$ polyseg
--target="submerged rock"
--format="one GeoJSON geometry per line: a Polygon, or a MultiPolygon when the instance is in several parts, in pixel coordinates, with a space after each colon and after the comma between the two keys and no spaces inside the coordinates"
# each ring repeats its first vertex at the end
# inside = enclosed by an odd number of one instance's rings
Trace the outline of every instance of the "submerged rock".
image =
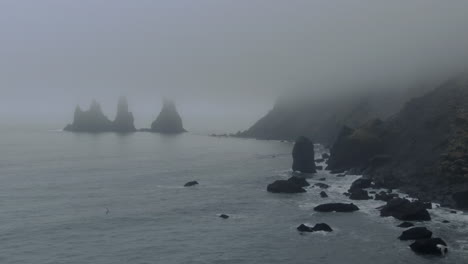
{"type": "Polygon", "coordinates": [[[429,239],[424,239],[418,240],[411,244],[410,247],[413,251],[419,254],[428,255],[444,255],[448,252],[447,245],[441,238],[427,238],[429,239]]]}
{"type": "Polygon", "coordinates": [[[229,216],[225,214],[222,214],[218,216],[223,219],[228,219],[229,217],[229,216]]]}
{"type": "Polygon", "coordinates": [[[186,131],[183,127],[182,120],[175,106],[174,102],[168,100],[164,100],[162,109],[159,115],[156,120],[152,123],[151,127],[151,131],[160,133],[169,134],[174,134],[186,132],[186,131]]]}
{"type": "Polygon", "coordinates": [[[321,197],[323,198],[327,198],[328,196],[326,192],[325,191],[321,191],[320,194],[321,197]]]}
{"type": "Polygon", "coordinates": [[[315,183],[314,186],[316,186],[322,189],[326,189],[330,187],[329,185],[322,183],[315,183]]]}
{"type": "Polygon", "coordinates": [[[399,198],[395,198],[387,202],[387,204],[381,208],[380,213],[382,217],[392,216],[397,219],[405,221],[427,221],[432,220],[424,204],[418,201],[412,202],[406,199],[399,198]]]}
{"type": "Polygon", "coordinates": [[[414,240],[430,238],[432,237],[432,232],[430,231],[425,227],[416,227],[403,231],[402,233],[399,237],[400,240],[414,240]]]}
{"type": "Polygon", "coordinates": [[[396,227],[405,228],[406,228],[414,226],[414,224],[410,222],[404,222],[400,224],[396,227]]]}
{"type": "Polygon", "coordinates": [[[355,205],[351,203],[352,204],[338,203],[325,203],[327,204],[322,204],[315,207],[314,210],[320,212],[351,212],[359,210],[359,208],[355,205]]]}
{"type": "Polygon", "coordinates": [[[200,184],[196,181],[189,181],[191,182],[187,182],[184,186],[185,187],[189,187],[194,186],[200,184]]]}
{"type": "Polygon", "coordinates": [[[314,227],[310,227],[304,224],[302,224],[298,227],[297,228],[298,231],[303,232],[315,232],[320,231],[331,232],[333,231],[331,227],[328,225],[324,223],[318,223],[320,224],[316,224],[314,227]]]}
{"type": "Polygon", "coordinates": [[[293,176],[289,178],[288,181],[301,187],[303,187],[310,186],[310,185],[306,180],[306,179],[302,177],[293,176]]]}
{"type": "Polygon", "coordinates": [[[302,193],[306,192],[306,190],[292,182],[287,180],[277,180],[267,186],[267,190],[268,192],[277,193],[302,193]]]}
{"type": "Polygon", "coordinates": [[[316,173],[315,160],[314,145],[312,141],[305,137],[301,136],[296,141],[292,152],[293,160],[292,171],[299,171],[305,173],[316,173]]]}

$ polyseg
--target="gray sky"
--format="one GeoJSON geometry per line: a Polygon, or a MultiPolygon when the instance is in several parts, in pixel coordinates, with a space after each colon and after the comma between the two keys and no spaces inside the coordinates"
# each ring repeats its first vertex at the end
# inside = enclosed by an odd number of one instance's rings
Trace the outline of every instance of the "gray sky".
{"type": "Polygon", "coordinates": [[[458,71],[468,62],[468,0],[394,0],[390,1],[358,0],[164,0],[0,0],[0,118],[4,120],[53,120],[60,124],[71,121],[74,106],[78,103],[87,108],[93,97],[101,102],[107,115],[113,119],[118,95],[127,95],[139,127],[148,126],[160,109],[162,96],[174,97],[188,129],[203,131],[244,129],[266,112],[280,93],[306,87],[317,94],[341,92],[352,87],[355,82],[411,82],[431,76],[458,71]]]}

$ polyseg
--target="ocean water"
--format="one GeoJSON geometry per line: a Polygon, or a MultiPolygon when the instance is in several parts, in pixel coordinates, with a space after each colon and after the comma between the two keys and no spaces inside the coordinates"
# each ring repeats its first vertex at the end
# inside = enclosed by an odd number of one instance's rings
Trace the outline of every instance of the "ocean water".
{"type": "MultiPolygon", "coordinates": [[[[403,229],[395,227],[400,222],[392,218],[380,218],[375,208],[384,203],[376,201],[354,201],[362,210],[352,213],[317,213],[312,210],[314,206],[324,202],[341,201],[350,202],[342,194],[357,176],[337,177],[321,170],[308,181],[314,183],[323,176],[331,187],[326,191],[330,197],[324,199],[319,196],[320,189],[309,187],[307,193],[290,195],[266,193],[266,185],[277,179],[284,179],[292,175],[290,169],[292,144],[282,142],[227,138],[216,138],[188,133],[174,136],[145,133],[122,135],[112,133],[94,134],[76,134],[41,128],[29,129],[8,127],[0,130],[0,263],[77,263],[109,264],[124,263],[224,263],[322,263],[468,263],[468,214],[461,212],[452,215],[444,208],[430,210],[434,220],[424,225],[448,242],[450,253],[445,257],[425,257],[414,254],[408,247],[410,243],[397,240],[403,229]],[[302,223],[312,224],[326,222],[335,230],[331,233],[300,234],[295,228],[302,223]],[[187,181],[198,180],[200,185],[189,188],[182,187],[187,181]],[[217,216],[222,213],[232,216],[225,220],[217,216]]],[[[317,152],[324,151],[317,145],[317,152]]]]}

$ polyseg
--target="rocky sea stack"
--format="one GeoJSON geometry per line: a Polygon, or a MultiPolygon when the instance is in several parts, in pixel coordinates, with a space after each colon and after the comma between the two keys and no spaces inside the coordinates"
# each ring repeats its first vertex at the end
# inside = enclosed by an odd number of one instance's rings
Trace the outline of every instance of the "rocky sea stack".
{"type": "Polygon", "coordinates": [[[174,134],[186,132],[186,131],[183,127],[182,120],[177,110],[174,102],[169,100],[164,100],[163,106],[161,111],[159,115],[156,120],[152,123],[150,131],[155,132],[167,134],[174,134]]]}
{"type": "Polygon", "coordinates": [[[75,110],[73,123],[68,125],[64,129],[65,131],[82,132],[89,132],[93,133],[102,132],[132,132],[136,131],[134,124],[133,114],[128,111],[128,105],[125,97],[121,97],[118,104],[116,117],[115,121],[110,121],[103,113],[100,104],[94,100],[92,102],[89,110],[83,111],[78,105],[75,110]]]}
{"type": "Polygon", "coordinates": [[[314,145],[312,141],[305,137],[301,136],[296,141],[292,153],[293,159],[293,163],[292,167],[293,171],[297,171],[305,173],[315,173],[316,171],[314,151],[314,145]]]}

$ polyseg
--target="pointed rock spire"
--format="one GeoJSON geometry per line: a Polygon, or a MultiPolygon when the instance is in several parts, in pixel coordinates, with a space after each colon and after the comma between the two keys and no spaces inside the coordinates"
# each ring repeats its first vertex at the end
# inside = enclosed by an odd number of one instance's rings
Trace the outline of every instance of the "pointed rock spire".
{"type": "Polygon", "coordinates": [[[154,132],[164,133],[171,134],[186,132],[186,131],[183,127],[182,120],[177,110],[174,102],[170,100],[164,99],[162,110],[156,120],[152,123],[151,127],[151,131],[154,132]]]}
{"type": "Polygon", "coordinates": [[[115,119],[113,123],[114,125],[114,130],[117,132],[131,132],[136,131],[136,129],[134,125],[134,119],[133,115],[129,110],[127,101],[126,97],[121,96],[119,100],[117,108],[117,114],[115,119]]]}

